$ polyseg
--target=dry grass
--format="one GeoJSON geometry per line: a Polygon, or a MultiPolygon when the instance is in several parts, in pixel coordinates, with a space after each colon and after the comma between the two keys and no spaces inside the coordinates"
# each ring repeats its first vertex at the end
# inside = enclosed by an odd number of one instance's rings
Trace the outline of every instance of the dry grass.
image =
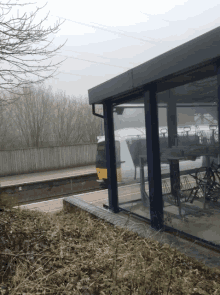
{"type": "Polygon", "coordinates": [[[118,294],[176,294],[197,294],[220,294],[220,271],[211,269],[194,259],[188,257],[167,245],[163,245],[152,239],[141,238],[135,233],[114,226],[89,214],[82,210],[77,209],[73,212],[69,213],[62,211],[54,214],[27,210],[17,208],[4,211],[0,213],[0,278],[1,294],[77,294],[91,295],[118,294]]]}

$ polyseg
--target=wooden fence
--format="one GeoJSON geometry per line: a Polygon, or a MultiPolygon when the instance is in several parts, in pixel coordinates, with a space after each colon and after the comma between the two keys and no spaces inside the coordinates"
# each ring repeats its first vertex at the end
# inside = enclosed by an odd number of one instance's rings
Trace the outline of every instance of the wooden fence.
{"type": "Polygon", "coordinates": [[[91,165],[95,165],[97,145],[98,144],[94,143],[92,144],[86,144],[61,147],[37,148],[22,149],[18,150],[8,151],[0,151],[0,176],[6,176],[20,174],[39,172],[76,167],[91,165]]]}

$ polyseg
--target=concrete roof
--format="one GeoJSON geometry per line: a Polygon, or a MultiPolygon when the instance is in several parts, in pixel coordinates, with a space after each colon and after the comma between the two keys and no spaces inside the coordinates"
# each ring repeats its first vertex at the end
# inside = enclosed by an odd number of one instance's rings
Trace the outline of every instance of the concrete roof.
{"type": "MultiPolygon", "coordinates": [[[[210,31],[165,53],[142,64],[95,87],[88,90],[89,98],[89,104],[99,104],[108,99],[114,101],[115,103],[119,102],[120,97],[123,99],[141,97],[144,91],[147,91],[152,83],[156,84],[157,88],[157,92],[162,92],[171,88],[177,87],[193,81],[195,81],[216,75],[215,67],[215,63],[220,60],[220,27],[217,28],[210,31]]],[[[167,101],[166,95],[160,95],[158,103],[167,101]]],[[[143,103],[143,99],[139,101],[143,103]]]]}

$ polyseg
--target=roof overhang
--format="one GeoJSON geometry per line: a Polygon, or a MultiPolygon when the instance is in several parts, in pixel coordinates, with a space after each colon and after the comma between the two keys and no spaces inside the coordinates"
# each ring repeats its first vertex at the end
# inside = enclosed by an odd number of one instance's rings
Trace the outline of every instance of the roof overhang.
{"type": "MultiPolygon", "coordinates": [[[[189,103],[191,104],[185,103],[178,103],[177,102],[176,107],[180,108],[191,107],[217,107],[217,102],[212,102],[214,103],[189,103]]],[[[121,105],[114,107],[117,108],[123,109],[130,108],[144,108],[144,104],[142,103],[137,104],[131,103],[129,104],[119,104],[121,105]]],[[[167,108],[167,104],[165,103],[159,103],[158,106],[160,108],[167,108]]]]}
{"type": "MultiPolygon", "coordinates": [[[[166,103],[168,99],[166,90],[180,86],[195,81],[211,77],[216,75],[216,64],[220,62],[220,27],[217,28],[177,47],[130,70],[107,81],[95,87],[88,90],[89,98],[89,104],[102,104],[105,100],[110,100],[116,104],[123,103],[124,101],[133,100],[138,98],[141,100],[134,103],[143,103],[143,93],[148,90],[149,90],[152,84],[156,85],[157,93],[166,91],[158,96],[158,103],[166,103]]],[[[178,102],[185,102],[189,103],[197,100],[191,97],[187,101],[186,98],[178,98],[178,102]]],[[[208,98],[204,98],[203,102],[210,102],[208,98]]]]}

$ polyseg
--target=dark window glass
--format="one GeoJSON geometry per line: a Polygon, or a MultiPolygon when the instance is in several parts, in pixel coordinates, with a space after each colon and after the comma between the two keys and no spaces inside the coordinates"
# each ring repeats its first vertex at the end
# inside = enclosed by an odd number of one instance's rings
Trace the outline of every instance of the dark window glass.
{"type": "MultiPolygon", "coordinates": [[[[99,168],[107,168],[106,159],[106,153],[105,146],[105,142],[102,142],[98,144],[97,148],[96,163],[96,167],[99,168]]],[[[116,156],[116,165],[118,169],[120,166],[120,142],[118,141],[115,142],[116,156]]]]}

